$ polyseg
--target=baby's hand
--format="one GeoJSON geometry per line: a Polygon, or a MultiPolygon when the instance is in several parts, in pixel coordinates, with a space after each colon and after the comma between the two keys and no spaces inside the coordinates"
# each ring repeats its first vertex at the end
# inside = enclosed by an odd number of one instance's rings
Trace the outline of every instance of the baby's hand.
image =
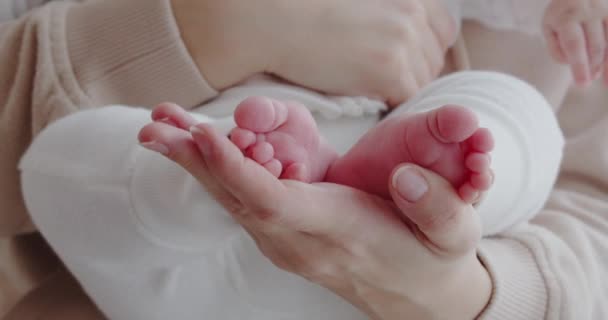
{"type": "Polygon", "coordinates": [[[559,62],[570,65],[574,79],[577,85],[586,85],[604,74],[604,80],[608,86],[608,0],[552,0],[545,13],[543,24],[544,33],[552,56],[559,62]]]}

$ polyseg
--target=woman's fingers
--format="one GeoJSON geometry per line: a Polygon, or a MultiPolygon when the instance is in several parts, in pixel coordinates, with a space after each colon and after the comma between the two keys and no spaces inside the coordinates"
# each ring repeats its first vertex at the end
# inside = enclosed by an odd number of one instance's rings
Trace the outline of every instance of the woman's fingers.
{"type": "MultiPolygon", "coordinates": [[[[188,121],[188,117],[181,113],[170,113],[170,124],[161,121],[148,124],[140,131],[139,140],[144,147],[163,154],[180,165],[202,183],[206,188],[239,222],[253,230],[265,230],[281,223],[287,223],[286,218],[290,212],[282,209],[281,202],[285,189],[283,184],[258,164],[244,157],[241,151],[215,129],[206,124],[198,124],[191,127],[191,132],[179,128],[191,123],[178,125],[176,122],[188,121]]],[[[165,110],[161,109],[153,113],[152,118],[165,119],[165,110]]]]}
{"type": "Polygon", "coordinates": [[[481,236],[481,228],[479,218],[473,208],[460,199],[453,187],[447,181],[436,174],[420,167],[410,164],[406,164],[397,168],[391,177],[390,189],[393,199],[405,217],[415,225],[413,232],[417,235],[421,243],[440,256],[459,257],[475,248],[481,236]]]}
{"type": "Polygon", "coordinates": [[[163,122],[174,126],[183,130],[188,131],[190,127],[199,123],[193,116],[175,103],[168,102],[164,102],[156,106],[153,110],[151,116],[152,120],[156,122],[163,122]]]}
{"type": "Polygon", "coordinates": [[[168,124],[164,122],[154,122],[147,125],[141,129],[138,138],[142,146],[153,151],[160,153],[178,164],[195,177],[219,201],[226,207],[230,206],[234,207],[238,205],[238,200],[230,195],[211,173],[200,153],[189,132],[178,128],[172,124],[168,124]]]}
{"type": "Polygon", "coordinates": [[[196,146],[193,142],[189,133],[164,122],[153,122],[143,127],[139,132],[138,139],[142,146],[154,151],[161,153],[179,164],[191,173],[200,176],[204,175],[208,171],[204,163],[198,163],[200,159],[200,155],[196,146]]]}

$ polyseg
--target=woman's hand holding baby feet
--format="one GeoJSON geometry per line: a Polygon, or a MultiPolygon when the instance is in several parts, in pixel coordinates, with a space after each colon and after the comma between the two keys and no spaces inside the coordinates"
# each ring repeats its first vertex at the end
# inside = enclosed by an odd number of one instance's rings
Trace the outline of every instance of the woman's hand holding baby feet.
{"type": "Polygon", "coordinates": [[[487,272],[476,256],[476,246],[480,239],[480,221],[473,207],[462,200],[449,182],[433,172],[412,164],[398,165],[387,180],[398,182],[390,187],[391,200],[385,200],[349,187],[325,183],[311,184],[277,179],[258,163],[246,157],[231,141],[208,125],[198,124],[184,111],[173,105],[164,104],[153,111],[154,122],[143,128],[139,137],[144,146],[164,146],[163,153],[197,178],[249,233],[262,251],[275,265],[325,287],[349,301],[372,319],[473,319],[482,312],[491,295],[491,282],[487,272]]]}
{"type": "Polygon", "coordinates": [[[553,0],[547,8],[543,22],[543,31],[548,44],[550,53],[558,62],[570,65],[573,77],[577,85],[585,86],[603,75],[606,85],[608,85],[608,0],[553,0]]]}

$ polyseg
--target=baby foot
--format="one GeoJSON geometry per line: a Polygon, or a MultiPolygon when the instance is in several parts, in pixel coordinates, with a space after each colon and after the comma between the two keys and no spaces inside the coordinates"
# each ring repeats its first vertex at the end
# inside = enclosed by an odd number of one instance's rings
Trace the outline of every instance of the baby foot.
{"type": "Polygon", "coordinates": [[[315,121],[310,113],[305,107],[294,102],[282,102],[262,97],[251,97],[242,102],[236,109],[234,117],[237,127],[230,132],[230,140],[248,157],[259,163],[275,176],[284,179],[291,179],[306,182],[317,182],[322,181],[329,166],[337,157],[337,153],[322,140],[318,132],[315,121]]]}
{"type": "Polygon", "coordinates": [[[406,162],[413,163],[434,171],[448,180],[457,190],[461,198],[466,202],[473,203],[480,197],[481,192],[490,188],[493,178],[490,166],[490,152],[493,148],[493,138],[488,129],[478,127],[478,121],[474,113],[463,107],[445,106],[431,111],[417,114],[402,114],[388,118],[364,135],[350,151],[331,165],[326,176],[326,181],[352,186],[380,196],[387,199],[391,199],[388,187],[390,174],[397,165],[406,162]]]}

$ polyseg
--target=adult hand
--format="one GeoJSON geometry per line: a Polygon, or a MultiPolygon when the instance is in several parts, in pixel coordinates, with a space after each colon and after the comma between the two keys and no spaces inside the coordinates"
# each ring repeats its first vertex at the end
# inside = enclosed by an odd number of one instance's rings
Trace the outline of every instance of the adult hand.
{"type": "Polygon", "coordinates": [[[248,231],[262,252],[280,268],[300,275],[331,290],[349,301],[373,319],[474,319],[489,301],[491,286],[488,274],[477,258],[475,248],[480,238],[479,220],[472,207],[463,202],[448,182],[433,173],[412,165],[401,166],[393,175],[392,192],[394,203],[348,187],[326,183],[310,184],[276,179],[261,166],[247,158],[226,138],[207,125],[194,125],[191,135],[186,129],[197,123],[192,118],[170,106],[156,109],[152,119],[165,121],[150,124],[141,131],[140,140],[145,147],[161,152],[193,174],[232,214],[235,219],[248,231]]]}
{"type": "Polygon", "coordinates": [[[228,0],[221,1],[207,0],[173,0],[174,14],[186,44],[202,72],[213,87],[220,90],[233,85],[254,73],[268,72],[300,85],[332,94],[359,95],[383,99],[393,105],[403,102],[438,75],[443,65],[445,52],[455,37],[455,23],[438,0],[336,0],[289,1],[271,0],[250,1],[228,0]]]}

